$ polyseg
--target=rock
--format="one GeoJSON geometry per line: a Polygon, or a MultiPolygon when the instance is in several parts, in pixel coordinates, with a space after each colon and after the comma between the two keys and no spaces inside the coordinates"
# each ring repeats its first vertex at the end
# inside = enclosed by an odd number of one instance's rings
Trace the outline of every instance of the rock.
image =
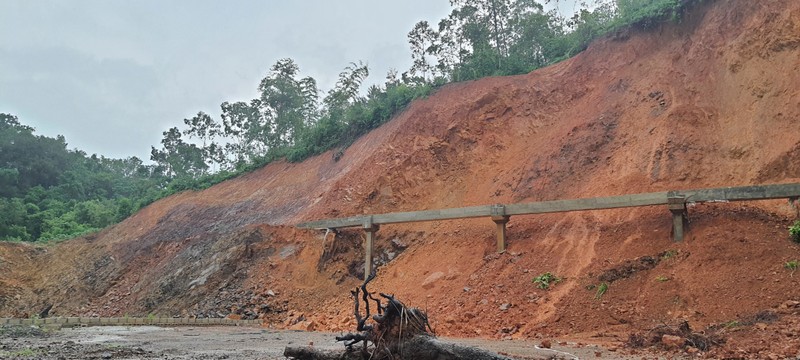
{"type": "Polygon", "coordinates": [[[540,347],[546,349],[550,349],[552,345],[552,343],[550,340],[546,339],[540,343],[540,347]]]}
{"type": "Polygon", "coordinates": [[[511,306],[511,304],[509,303],[504,303],[498,308],[502,311],[507,311],[511,306]]]}
{"type": "Polygon", "coordinates": [[[664,334],[661,339],[661,343],[668,349],[678,349],[683,347],[685,343],[685,339],[681,337],[672,335],[664,334]]]}
{"type": "Polygon", "coordinates": [[[786,301],[780,305],[780,309],[785,309],[796,308],[800,307],[800,301],[788,300],[786,301]]]}
{"type": "Polygon", "coordinates": [[[433,288],[435,283],[446,275],[442,272],[435,272],[431,274],[423,281],[422,286],[422,288],[426,289],[430,289],[433,288]]]}
{"type": "Polygon", "coordinates": [[[316,328],[316,324],[314,321],[310,321],[306,320],[307,321],[300,321],[293,325],[289,328],[290,330],[307,331],[312,331],[316,328]]]}
{"type": "Polygon", "coordinates": [[[272,290],[271,289],[266,292],[266,296],[272,297],[276,296],[276,293],[272,290]]]}
{"type": "Polygon", "coordinates": [[[399,250],[403,250],[409,246],[404,243],[398,238],[394,238],[391,242],[391,244],[395,249],[399,250]]]}
{"type": "Polygon", "coordinates": [[[470,292],[471,290],[471,288],[469,287],[464,287],[463,290],[465,292],[470,292]]]}
{"type": "Polygon", "coordinates": [[[699,349],[694,347],[691,347],[691,346],[687,348],[686,351],[689,354],[694,355],[698,353],[699,353],[699,349]]]}
{"type": "Polygon", "coordinates": [[[105,352],[101,354],[101,358],[104,359],[111,359],[113,355],[109,352],[105,352]]]}

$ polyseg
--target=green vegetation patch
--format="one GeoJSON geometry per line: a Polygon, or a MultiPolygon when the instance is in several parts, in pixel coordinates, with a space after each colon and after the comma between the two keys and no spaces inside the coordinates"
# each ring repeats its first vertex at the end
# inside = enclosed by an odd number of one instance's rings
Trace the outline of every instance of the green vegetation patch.
{"type": "Polygon", "coordinates": [[[546,272],[534,278],[532,281],[539,289],[543,289],[545,290],[549,289],[551,285],[554,285],[563,280],[550,272],[546,272]]]}
{"type": "Polygon", "coordinates": [[[800,243],[800,220],[796,220],[788,229],[791,240],[796,243],[800,243]]]}

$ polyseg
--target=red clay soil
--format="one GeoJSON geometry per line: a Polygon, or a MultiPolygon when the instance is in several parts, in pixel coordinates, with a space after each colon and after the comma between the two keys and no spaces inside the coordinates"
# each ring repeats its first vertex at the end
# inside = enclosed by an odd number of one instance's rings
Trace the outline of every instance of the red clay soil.
{"type": "MultiPolygon", "coordinates": [[[[337,162],[330,152],[297,164],[279,162],[203,191],[182,193],[154,203],[122,223],[94,235],[43,248],[11,243],[0,246],[0,315],[29,316],[52,304],[51,315],[169,315],[262,318],[267,326],[342,331],[354,329],[349,292],[363,274],[362,234],[355,229],[332,234],[295,229],[292,225],[307,220],[364,214],[738,185],[800,182],[800,1],[717,0],[704,2],[679,21],[645,29],[629,29],[593,43],[588,50],[569,60],[526,75],[492,78],[448,85],[353,144],[337,162]]],[[[682,244],[670,241],[671,218],[666,208],[656,207],[512,217],[509,227],[509,252],[494,253],[494,224],[488,219],[383,226],[376,246],[380,268],[372,289],[393,293],[407,304],[427,308],[438,334],[500,338],[554,338],[603,343],[636,352],[635,345],[669,346],[647,340],[685,322],[713,346],[699,353],[712,358],[782,358],[800,356],[800,275],[783,267],[786,262],[800,259],[800,246],[788,240],[787,228],[798,215],[788,202],[778,201],[699,205],[689,208],[689,233],[682,244]],[[563,279],[548,290],[538,289],[532,279],[548,271],[563,279]],[[597,294],[601,283],[609,285],[603,295],[597,294]]],[[[696,352],[702,344],[674,350],[696,352]]]]}

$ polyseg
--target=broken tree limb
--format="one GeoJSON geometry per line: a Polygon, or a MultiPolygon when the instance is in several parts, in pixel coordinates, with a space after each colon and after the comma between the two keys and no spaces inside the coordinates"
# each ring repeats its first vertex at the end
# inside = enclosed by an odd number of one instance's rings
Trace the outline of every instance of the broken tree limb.
{"type": "Polygon", "coordinates": [[[286,347],[283,356],[297,360],[327,360],[331,359],[348,360],[384,359],[401,360],[455,360],[459,359],[490,360],[507,360],[508,358],[480,349],[439,341],[434,334],[429,333],[430,326],[426,313],[420,309],[406,306],[392,295],[380,293],[380,297],[386,300],[385,306],[367,290],[367,285],[377,275],[373,272],[367,277],[362,285],[351,291],[354,301],[354,313],[357,323],[357,332],[335,337],[336,340],[345,342],[345,349],[341,351],[322,350],[311,347],[286,347]],[[377,301],[378,314],[370,316],[369,300],[377,301]],[[366,313],[362,318],[359,310],[359,302],[364,300],[366,313]],[[353,345],[363,342],[364,346],[357,349],[353,345]],[[365,323],[371,319],[373,324],[365,323]]]}

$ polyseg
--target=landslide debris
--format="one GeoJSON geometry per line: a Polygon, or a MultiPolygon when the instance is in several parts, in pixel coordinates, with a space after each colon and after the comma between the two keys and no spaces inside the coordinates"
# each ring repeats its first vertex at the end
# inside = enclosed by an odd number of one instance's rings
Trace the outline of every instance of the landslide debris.
{"type": "MultiPolygon", "coordinates": [[[[363,241],[358,230],[334,236],[291,227],[306,220],[366,214],[753,184],[798,182],[800,130],[800,2],[789,0],[762,1],[734,0],[704,2],[676,23],[666,23],[644,30],[630,29],[628,36],[600,39],[576,57],[526,75],[490,78],[447,85],[353,144],[337,162],[327,153],[298,164],[278,162],[202,191],[189,191],[155,202],[123,222],[93,235],[45,247],[0,243],[0,315],[28,317],[53,304],[50,315],[105,315],[241,316],[263,318],[265,326],[286,327],[300,324],[334,332],[353,328],[353,320],[343,310],[352,301],[340,291],[359,284],[363,241]]],[[[684,243],[671,241],[669,211],[655,207],[512,217],[508,225],[509,249],[505,254],[494,254],[494,223],[485,219],[383,226],[377,235],[382,271],[375,284],[409,303],[424,305],[443,335],[546,339],[567,337],[621,345],[630,333],[650,330],[659,324],[687,321],[692,329],[704,329],[800,299],[800,278],[783,268],[785,262],[800,258],[800,246],[787,240],[786,229],[798,214],[785,200],[764,202],[700,204],[688,209],[690,226],[684,243]],[[640,259],[608,276],[618,279],[599,300],[582,281],[632,259],[640,259]],[[566,279],[547,292],[535,288],[531,278],[549,271],[566,279]],[[670,249],[689,256],[673,261],[641,260],[670,249]]],[[[800,316],[790,311],[762,330],[754,326],[730,333],[717,354],[746,357],[791,353],[800,340],[795,335],[800,316]]]]}

